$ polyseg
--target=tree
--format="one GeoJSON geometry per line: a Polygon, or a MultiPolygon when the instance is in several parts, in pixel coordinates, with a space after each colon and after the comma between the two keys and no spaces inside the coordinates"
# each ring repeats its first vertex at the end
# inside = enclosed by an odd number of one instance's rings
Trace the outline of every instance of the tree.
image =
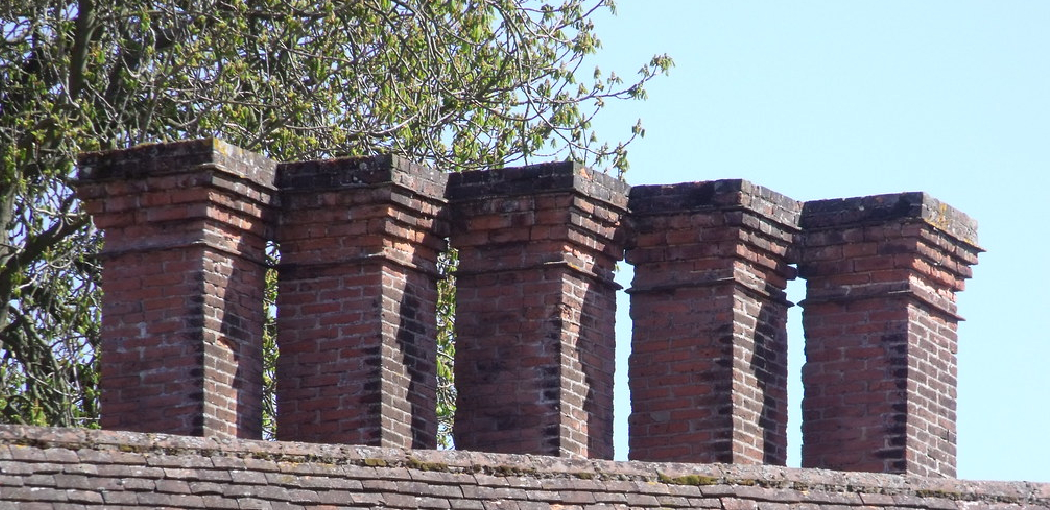
{"type": "MultiPolygon", "coordinates": [[[[577,73],[585,56],[599,48],[591,17],[598,8],[613,8],[612,0],[566,0],[558,6],[527,0],[178,0],[167,2],[144,0],[9,0],[0,7],[0,222],[5,226],[0,251],[0,420],[61,426],[91,426],[97,418],[98,268],[92,256],[101,242],[70,191],[74,157],[80,151],[126,147],[142,143],[213,136],[281,160],[390,152],[454,171],[495,166],[557,154],[622,171],[627,169],[625,145],[642,133],[638,124],[627,141],[614,146],[600,144],[589,123],[607,99],[645,98],[644,84],[672,65],[667,56],[655,56],[629,85],[597,70],[582,83],[577,73]]],[[[441,306],[450,314],[454,302],[441,306]]]]}

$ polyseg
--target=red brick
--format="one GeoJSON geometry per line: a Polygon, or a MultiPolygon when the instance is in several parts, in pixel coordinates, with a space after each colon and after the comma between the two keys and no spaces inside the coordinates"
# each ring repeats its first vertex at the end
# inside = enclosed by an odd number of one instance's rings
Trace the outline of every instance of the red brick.
{"type": "Polygon", "coordinates": [[[90,206],[97,226],[104,230],[102,355],[102,423],[105,428],[198,435],[259,437],[261,433],[261,384],[249,375],[261,374],[262,272],[259,266],[265,232],[264,224],[229,215],[207,225],[198,219],[220,202],[240,205],[258,215],[265,214],[272,184],[272,163],[260,156],[233,150],[234,156],[219,154],[212,145],[189,142],[154,146],[161,149],[185,147],[205,158],[244,157],[243,165],[257,166],[259,180],[249,181],[230,176],[245,193],[216,188],[214,177],[225,172],[221,167],[207,168],[192,164],[184,167],[176,160],[153,164],[140,148],[96,154],[92,175],[77,183],[86,201],[108,202],[106,207],[90,206]],[[212,351],[202,350],[202,341],[215,338],[237,351],[236,360],[219,362],[212,351]],[[212,297],[206,302],[222,320],[238,326],[225,328],[203,315],[211,312],[197,304],[202,293],[212,297]],[[171,166],[160,172],[134,171],[124,176],[122,166],[145,168],[158,164],[171,166]],[[207,259],[220,260],[227,269],[220,273],[204,273],[207,259]],[[111,377],[115,374],[142,374],[140,387],[126,387],[127,378],[111,377]],[[199,238],[225,251],[220,254],[195,244],[199,238]],[[221,420],[201,420],[204,413],[221,416],[221,420]],[[211,409],[220,400],[229,411],[211,409]],[[240,239],[241,245],[227,243],[224,239],[240,239]],[[111,181],[109,173],[126,180],[111,181]],[[238,278],[229,278],[231,270],[238,272],[238,278]],[[233,373],[248,375],[234,379],[233,373]]]}
{"type": "Polygon", "coordinates": [[[436,441],[435,345],[436,257],[445,224],[436,217],[444,214],[443,185],[429,187],[431,195],[418,194],[423,190],[399,183],[414,182],[409,176],[423,176],[428,170],[381,159],[373,164],[390,179],[371,182],[368,186],[331,187],[327,176],[336,176],[338,182],[352,182],[358,169],[356,160],[337,161],[325,167],[321,162],[294,163],[280,169],[290,175],[313,171],[318,180],[293,180],[282,189],[283,208],[277,234],[282,253],[278,300],[278,322],[278,339],[281,350],[278,366],[278,433],[281,439],[328,442],[358,443],[407,448],[433,448],[436,441]],[[400,260],[411,261],[411,268],[399,265],[400,260]]]}
{"type": "MultiPolygon", "coordinates": [[[[804,319],[807,341],[807,363],[802,373],[806,393],[803,403],[803,465],[850,471],[892,472],[924,476],[955,476],[955,460],[954,453],[955,420],[954,292],[962,289],[961,280],[970,274],[966,266],[976,261],[977,246],[970,245],[963,256],[926,245],[918,240],[947,235],[938,228],[906,215],[878,213],[879,202],[872,206],[880,224],[854,225],[849,212],[825,222],[820,229],[805,230],[799,272],[805,276],[811,293],[805,304],[804,319]],[[941,313],[933,313],[921,300],[927,287],[944,298],[941,313]],[[846,264],[826,264],[825,254],[840,245],[846,264]],[[924,426],[919,409],[937,424],[924,426]],[[931,258],[943,266],[935,270],[926,260],[931,258]],[[863,231],[864,243],[856,243],[858,231],[863,231]]],[[[896,203],[896,196],[847,199],[839,204],[848,212],[855,202],[878,200],[885,204],[896,203]]],[[[962,245],[956,241],[944,246],[962,245]]]]}
{"type": "MultiPolygon", "coordinates": [[[[573,187],[507,193],[501,188],[532,172],[578,172],[571,164],[494,171],[489,181],[480,184],[454,175],[449,187],[454,190],[452,244],[460,251],[460,274],[457,278],[457,340],[456,385],[459,397],[455,430],[457,449],[602,458],[612,457],[611,434],[614,302],[612,280],[613,269],[622,248],[617,230],[626,197],[620,195],[618,206],[573,187]]],[[[624,189],[623,184],[603,176],[593,176],[596,186],[609,186],[613,196],[624,189]]]]}
{"type": "Polygon", "coordinates": [[[635,320],[630,373],[632,408],[629,436],[631,458],[643,460],[705,462],[782,463],[786,460],[786,304],[783,293],[787,280],[794,276],[785,258],[797,228],[792,220],[763,217],[764,211],[773,211],[759,201],[743,201],[745,191],[719,195],[681,207],[664,206],[670,194],[685,202],[705,195],[691,193],[698,187],[715,187],[735,181],[714,181],[707,183],[686,183],[663,187],[664,193],[653,197],[631,195],[631,208],[648,212],[631,220],[638,231],[661,233],[634,237],[626,259],[636,267],[631,296],[632,316],[635,320]],[[765,368],[761,370],[733,356],[755,351],[756,341],[768,347],[758,356],[765,368]],[[762,416],[745,406],[753,394],[771,404],[762,416]],[[772,294],[768,300],[742,288],[756,280],[772,294]],[[677,420],[675,424],[651,425],[669,419],[677,420]],[[716,409],[731,408],[731,414],[716,413],[716,409]],[[756,440],[757,434],[769,439],[763,444],[756,440]],[[668,231],[666,225],[675,225],[679,229],[668,231]]]}

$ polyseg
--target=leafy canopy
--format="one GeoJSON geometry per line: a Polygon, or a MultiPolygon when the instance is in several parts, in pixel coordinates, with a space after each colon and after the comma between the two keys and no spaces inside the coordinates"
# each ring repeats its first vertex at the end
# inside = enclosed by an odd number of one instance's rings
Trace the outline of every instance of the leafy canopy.
{"type": "MultiPolygon", "coordinates": [[[[667,56],[655,56],[629,84],[596,69],[583,80],[579,72],[584,57],[600,47],[591,18],[598,8],[613,8],[612,0],[567,0],[554,4],[525,0],[235,0],[109,1],[7,0],[0,7],[0,221],[4,227],[0,248],[0,420],[66,426],[93,425],[97,418],[98,268],[92,257],[101,242],[69,190],[76,152],[209,136],[283,160],[391,152],[454,172],[558,155],[624,171],[627,167],[625,145],[643,132],[637,124],[628,140],[614,146],[602,144],[590,128],[593,115],[610,99],[645,98],[644,84],[673,65],[667,56]]],[[[447,359],[451,358],[451,335],[442,339],[447,359]]],[[[443,302],[442,309],[451,314],[455,303],[443,302]]]]}

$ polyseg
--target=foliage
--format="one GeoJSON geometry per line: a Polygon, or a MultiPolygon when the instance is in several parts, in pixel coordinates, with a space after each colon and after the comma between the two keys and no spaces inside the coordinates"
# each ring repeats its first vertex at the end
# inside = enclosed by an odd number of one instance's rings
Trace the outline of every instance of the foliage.
{"type": "Polygon", "coordinates": [[[276,301],[278,290],[278,273],[277,268],[280,258],[280,254],[275,243],[268,243],[266,257],[267,267],[264,277],[265,283],[264,303],[265,315],[263,338],[263,422],[262,426],[264,439],[276,440],[276,369],[279,352],[276,331],[276,301]]]}
{"type": "MultiPolygon", "coordinates": [[[[597,71],[584,84],[576,74],[584,57],[600,47],[591,19],[596,9],[613,6],[609,0],[567,0],[555,6],[529,0],[216,0],[159,2],[148,0],[10,0],[0,3],[0,218],[4,228],[0,251],[0,414],[6,422],[46,423],[59,426],[94,425],[97,415],[95,354],[98,343],[98,266],[92,256],[101,242],[69,189],[76,152],[213,135],[281,160],[391,152],[456,172],[558,154],[623,171],[627,168],[624,145],[601,145],[589,126],[593,116],[609,98],[644,98],[644,83],[672,65],[666,56],[652,58],[631,85],[597,71]]],[[[642,131],[635,125],[631,139],[642,131]]]]}
{"type": "Polygon", "coordinates": [[[454,449],[452,438],[456,398],[456,390],[454,384],[454,363],[455,357],[454,326],[456,306],[455,293],[455,271],[458,266],[458,252],[452,248],[441,254],[438,261],[438,268],[440,275],[438,283],[438,300],[436,309],[438,334],[437,339],[437,414],[439,419],[438,430],[438,439],[439,447],[445,449],[454,449]]]}

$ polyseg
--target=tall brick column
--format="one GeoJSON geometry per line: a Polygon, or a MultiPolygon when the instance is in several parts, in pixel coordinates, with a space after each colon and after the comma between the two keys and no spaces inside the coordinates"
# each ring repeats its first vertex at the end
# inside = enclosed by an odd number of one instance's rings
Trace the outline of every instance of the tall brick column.
{"type": "Polygon", "coordinates": [[[211,139],[81,155],[77,190],[86,210],[104,233],[101,371],[102,428],[188,435],[258,438],[261,434],[262,339],[265,218],[271,198],[274,163],[266,158],[211,139]]]}
{"type": "Polygon", "coordinates": [[[630,289],[633,332],[629,372],[632,406],[629,428],[630,457],[637,460],[784,464],[786,460],[787,385],[786,380],[786,313],[790,305],[783,290],[794,274],[787,257],[796,233],[800,203],[740,179],[633,187],[629,203],[632,238],[625,257],[636,272],[630,289]]]}
{"type": "Polygon", "coordinates": [[[626,204],[626,183],[571,163],[560,163],[450,175],[449,194],[454,215],[452,245],[459,250],[460,264],[457,274],[456,364],[457,410],[454,430],[456,445],[459,449],[511,453],[527,453],[590,458],[612,458],[615,291],[613,271],[623,252],[617,228],[626,204]]]}
{"type": "Polygon", "coordinates": [[[803,404],[803,466],[852,471],[903,473],[925,476],[955,477],[957,317],[955,299],[977,258],[976,223],[954,209],[920,192],[846,199],[806,202],[801,222],[805,231],[799,271],[807,281],[807,299],[803,302],[807,360],[803,373],[805,392],[803,404]]]}
{"type": "Polygon", "coordinates": [[[446,176],[389,155],[283,164],[277,169],[283,209],[277,236],[281,251],[277,324],[280,355],[277,367],[277,434],[280,439],[365,444],[393,447],[432,449],[436,444],[436,259],[445,244],[444,195],[446,176]]]}

